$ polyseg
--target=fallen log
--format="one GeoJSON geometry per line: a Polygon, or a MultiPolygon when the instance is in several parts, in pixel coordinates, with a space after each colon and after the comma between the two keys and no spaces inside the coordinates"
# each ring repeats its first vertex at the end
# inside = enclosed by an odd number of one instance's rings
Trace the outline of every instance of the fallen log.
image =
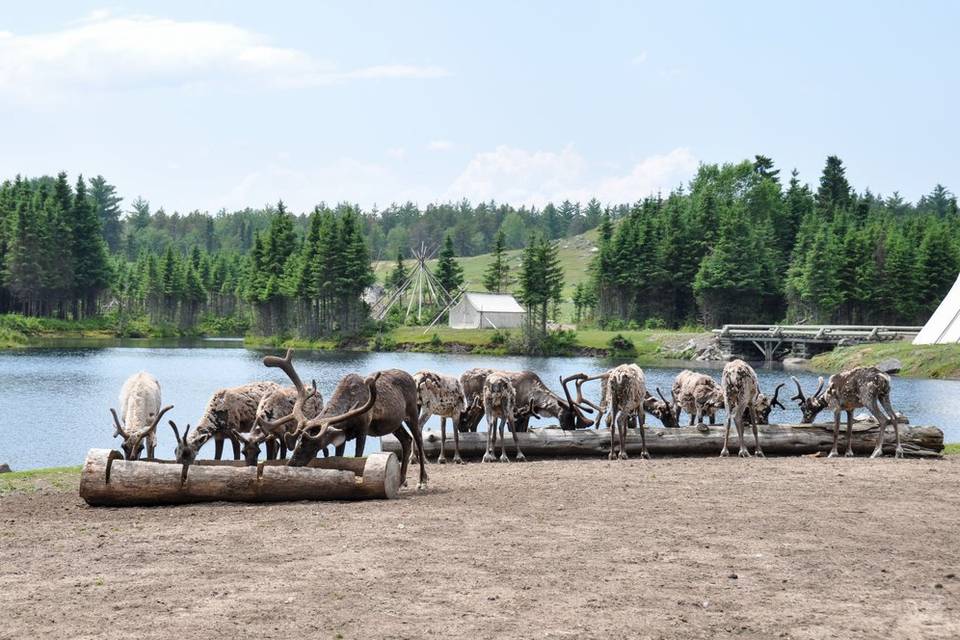
{"type": "Polygon", "coordinates": [[[375,453],[363,458],[334,457],[317,459],[305,467],[289,467],[282,461],[265,462],[255,466],[247,466],[241,461],[203,460],[187,467],[172,461],[151,460],[126,461],[118,451],[106,449],[90,449],[81,473],[80,495],[90,506],[143,506],[218,501],[255,502],[307,500],[338,500],[389,499],[397,497],[400,482],[398,457],[387,452],[375,453]]]}
{"type": "MultiPolygon", "coordinates": [[[[610,448],[610,431],[606,429],[589,429],[566,431],[556,428],[533,428],[524,433],[518,433],[520,447],[527,458],[590,457],[608,456],[610,448]]],[[[649,428],[645,431],[647,448],[651,456],[717,456],[722,448],[724,427],[720,426],[703,427],[649,428]]],[[[829,451],[832,445],[833,424],[783,424],[759,426],[760,443],[766,455],[806,455],[829,451]]],[[[906,457],[939,457],[943,449],[943,432],[937,427],[900,425],[901,443],[906,457]]],[[[854,423],[853,448],[856,455],[869,455],[875,447],[877,435],[877,423],[865,421],[854,423]]],[[[464,459],[480,459],[485,452],[487,432],[460,433],[459,451],[464,459]]],[[[435,460],[440,450],[440,433],[432,431],[423,431],[424,453],[435,460]]],[[[641,440],[638,432],[631,427],[628,431],[626,447],[628,454],[640,454],[641,440]]],[[[392,436],[383,436],[381,450],[401,454],[400,443],[392,436]]],[[[895,447],[894,431],[889,426],[885,434],[883,450],[885,455],[893,455],[895,447]]],[[[735,428],[731,427],[729,447],[732,456],[739,452],[735,428]]],[[[838,442],[841,453],[846,449],[845,424],[842,424],[838,442]]],[[[752,452],[754,444],[752,431],[748,429],[744,441],[752,452]]],[[[511,436],[507,435],[507,448],[512,454],[515,450],[511,436]]],[[[446,447],[447,456],[453,451],[452,443],[448,436],[446,447]]],[[[498,440],[496,451],[499,456],[500,444],[498,440]]]]}

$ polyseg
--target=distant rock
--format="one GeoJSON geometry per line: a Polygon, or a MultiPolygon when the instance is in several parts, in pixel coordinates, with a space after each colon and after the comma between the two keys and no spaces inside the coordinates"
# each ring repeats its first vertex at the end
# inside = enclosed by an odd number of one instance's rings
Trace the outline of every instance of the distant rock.
{"type": "Polygon", "coordinates": [[[12,470],[9,465],[10,464],[2,463],[4,464],[0,464],[0,473],[8,473],[12,471],[12,470]]]}
{"type": "Polygon", "coordinates": [[[885,373],[891,374],[895,374],[900,372],[902,368],[902,364],[900,360],[896,358],[887,358],[876,365],[879,370],[885,373]]]}
{"type": "Polygon", "coordinates": [[[782,363],[783,369],[805,369],[809,363],[808,359],[797,357],[788,357],[783,359],[782,363]]]}
{"type": "MultiPolygon", "coordinates": [[[[862,412],[854,415],[854,422],[871,422],[875,424],[878,422],[876,420],[870,413],[862,412]]],[[[898,411],[895,412],[898,424],[910,424],[909,419],[905,415],[898,411]]]]}

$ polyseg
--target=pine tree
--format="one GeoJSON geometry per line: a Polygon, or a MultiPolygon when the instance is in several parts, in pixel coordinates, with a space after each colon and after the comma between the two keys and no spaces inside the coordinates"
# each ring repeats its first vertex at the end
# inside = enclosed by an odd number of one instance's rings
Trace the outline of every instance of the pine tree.
{"type": "Polygon", "coordinates": [[[463,283],[463,270],[460,264],[456,261],[453,243],[451,238],[448,234],[445,239],[444,244],[438,256],[438,260],[435,272],[435,275],[442,286],[450,295],[454,295],[459,289],[463,283]]]}
{"type": "Polygon", "coordinates": [[[403,262],[403,254],[401,250],[398,250],[397,253],[395,266],[388,277],[387,282],[387,286],[396,292],[404,283],[408,279],[408,274],[403,262]]]}
{"type": "Polygon", "coordinates": [[[110,251],[118,251],[121,241],[121,224],[120,220],[121,210],[119,205],[123,198],[117,196],[115,187],[107,182],[101,174],[90,180],[90,195],[93,201],[93,205],[100,222],[103,236],[110,251]]]}
{"type": "Polygon", "coordinates": [[[499,230],[495,238],[495,242],[493,252],[493,260],[486,270],[483,277],[483,285],[489,291],[495,293],[501,293],[507,290],[511,284],[510,269],[506,256],[505,235],[503,231],[499,230]]]}
{"type": "Polygon", "coordinates": [[[74,265],[74,281],[77,301],[82,303],[82,315],[92,315],[97,312],[97,298],[108,286],[112,277],[106,244],[101,236],[100,221],[90,202],[83,177],[79,176],[74,192],[74,199],[71,211],[71,220],[72,250],[74,265]]]}

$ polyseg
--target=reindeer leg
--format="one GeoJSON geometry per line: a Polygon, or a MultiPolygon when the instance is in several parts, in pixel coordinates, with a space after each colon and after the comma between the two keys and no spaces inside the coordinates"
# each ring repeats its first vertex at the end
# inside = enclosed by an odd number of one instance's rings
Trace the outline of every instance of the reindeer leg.
{"type": "MultiPolygon", "coordinates": [[[[506,463],[510,461],[506,452],[505,430],[508,418],[504,416],[499,419],[499,435],[501,443],[501,455],[499,460],[506,463]]],[[[514,430],[514,426],[512,423],[512,415],[508,413],[510,415],[511,425],[510,425],[512,433],[514,430]]]]}
{"type": "Polygon", "coordinates": [[[512,417],[510,417],[508,422],[509,426],[513,439],[516,450],[515,460],[519,462],[527,461],[525,457],[521,450],[518,438],[517,431],[514,424],[512,417]]]}
{"type": "Polygon", "coordinates": [[[437,459],[437,463],[442,464],[446,463],[445,452],[446,424],[447,419],[445,416],[441,416],[441,444],[440,451],[439,455],[437,459]]]}
{"type": "Polygon", "coordinates": [[[419,426],[416,414],[406,417],[405,422],[412,435],[414,447],[420,462],[420,469],[419,480],[417,490],[425,490],[428,477],[426,469],[426,458],[423,450],[422,433],[419,426]]]}
{"type": "Polygon", "coordinates": [[[732,416],[731,412],[728,411],[725,422],[725,430],[723,443],[723,447],[720,454],[720,457],[729,457],[728,442],[732,416]]]}
{"type": "Polygon", "coordinates": [[[751,457],[749,450],[745,445],[743,439],[744,426],[743,422],[747,419],[746,413],[747,409],[745,408],[739,412],[735,419],[738,437],[739,449],[738,456],[742,458],[745,457],[751,457]]]}
{"type": "Polygon", "coordinates": [[[223,437],[220,433],[214,436],[215,448],[215,460],[221,460],[224,446],[223,437]]]}
{"type": "Polygon", "coordinates": [[[616,434],[619,429],[619,423],[617,417],[617,412],[618,406],[612,402],[611,415],[610,450],[608,457],[609,460],[617,460],[616,447],[616,434]]]}
{"type": "Polygon", "coordinates": [[[837,448],[838,440],[839,425],[840,415],[840,410],[839,408],[834,411],[834,422],[833,445],[831,450],[827,457],[829,458],[838,457],[838,446],[837,448]]]}
{"type": "Polygon", "coordinates": [[[755,409],[752,405],[749,410],[753,432],[755,439],[755,455],[761,458],[765,458],[765,456],[760,445],[758,433],[758,421],[755,409]]]}
{"type": "Polygon", "coordinates": [[[870,407],[867,407],[870,412],[878,421],[878,437],[876,446],[870,457],[873,458],[882,457],[883,453],[882,449],[886,427],[886,416],[879,408],[875,397],[870,403],[870,407]]]}
{"type": "MultiPolygon", "coordinates": [[[[278,443],[279,453],[278,457],[281,461],[286,459],[287,451],[284,439],[282,437],[278,439],[278,443]]],[[[326,448],[324,448],[324,458],[327,455],[326,448]]]]}
{"type": "Polygon", "coordinates": [[[366,433],[360,433],[355,440],[355,457],[362,457],[364,452],[366,436],[366,433]]]}
{"type": "Polygon", "coordinates": [[[401,486],[407,486],[406,475],[410,459],[412,447],[412,438],[402,425],[393,432],[401,444],[401,454],[400,458],[401,462],[401,486]]]}
{"type": "Polygon", "coordinates": [[[459,430],[457,426],[460,420],[460,413],[456,413],[452,418],[454,442],[455,451],[453,461],[456,464],[462,464],[464,463],[460,455],[459,448],[459,430]]]}
{"type": "Polygon", "coordinates": [[[272,460],[276,459],[277,443],[273,439],[269,439],[265,441],[265,455],[267,460],[272,460]]]}
{"type": "Polygon", "coordinates": [[[623,413],[620,420],[621,424],[618,425],[619,447],[618,459],[623,460],[628,459],[628,455],[626,452],[626,437],[628,428],[635,418],[627,413],[623,413]]]}
{"type": "Polygon", "coordinates": [[[853,447],[852,443],[853,437],[853,410],[847,410],[847,426],[846,430],[847,446],[845,454],[845,457],[854,457],[853,447]]]}
{"type": "Polygon", "coordinates": [[[496,418],[491,419],[491,415],[487,414],[487,448],[484,456],[481,462],[492,462],[496,461],[494,454],[494,436],[496,429],[496,418]]]}
{"type": "Polygon", "coordinates": [[[641,410],[636,420],[638,421],[642,447],[641,454],[641,458],[646,459],[650,459],[650,456],[647,450],[645,443],[645,416],[643,411],[641,410]]]}
{"type": "Polygon", "coordinates": [[[898,419],[888,396],[884,396],[880,400],[885,410],[893,424],[894,428],[896,443],[895,458],[903,458],[903,450],[901,444],[899,432],[898,419]]]}
{"type": "Polygon", "coordinates": [[[156,440],[152,438],[147,440],[147,459],[150,460],[154,459],[155,454],[156,440]]]}

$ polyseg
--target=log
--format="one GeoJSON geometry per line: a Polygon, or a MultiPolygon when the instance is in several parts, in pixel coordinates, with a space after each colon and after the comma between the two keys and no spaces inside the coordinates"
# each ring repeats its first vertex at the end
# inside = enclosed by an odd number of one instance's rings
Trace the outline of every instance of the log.
{"type": "MultiPolygon", "coordinates": [[[[565,431],[558,428],[533,428],[526,432],[517,434],[521,449],[527,458],[594,457],[608,456],[610,448],[610,429],[565,431]]],[[[647,428],[645,432],[648,452],[653,456],[717,456],[722,449],[724,426],[711,427],[647,428]]],[[[829,451],[832,445],[832,423],[826,424],[787,424],[759,426],[760,443],[766,455],[806,455],[829,451]]],[[[943,432],[937,427],[900,425],[901,443],[906,457],[940,457],[943,449],[943,432]]],[[[875,447],[877,435],[876,422],[854,422],[853,448],[856,455],[869,455],[875,447]]],[[[460,454],[465,459],[481,459],[485,451],[487,432],[460,433],[460,454]]],[[[433,431],[423,431],[424,453],[434,461],[440,450],[440,433],[433,431]]],[[[632,428],[627,430],[627,454],[639,454],[641,450],[640,434],[632,428]]],[[[392,436],[383,436],[381,450],[401,454],[400,443],[392,436]]],[[[883,449],[885,455],[893,455],[896,446],[892,428],[887,427],[883,449]]],[[[729,446],[732,456],[739,452],[735,428],[731,426],[729,446]]],[[[843,453],[846,446],[845,423],[841,423],[838,449],[843,453]]],[[[753,452],[754,443],[752,431],[748,428],[744,435],[745,445],[753,452]]],[[[452,437],[448,434],[445,451],[448,457],[453,454],[452,437]]],[[[516,453],[510,434],[506,434],[507,452],[516,453]]],[[[499,456],[500,446],[499,439],[495,450],[499,456]]]]}
{"type": "Polygon", "coordinates": [[[187,468],[173,461],[153,460],[126,461],[120,452],[107,449],[90,449],[81,473],[80,495],[90,506],[145,506],[215,501],[256,502],[306,500],[340,500],[391,499],[397,496],[400,483],[400,466],[396,456],[388,452],[375,453],[363,458],[335,457],[315,460],[305,467],[289,467],[282,461],[271,461],[248,467],[241,461],[203,460],[187,468]]]}

